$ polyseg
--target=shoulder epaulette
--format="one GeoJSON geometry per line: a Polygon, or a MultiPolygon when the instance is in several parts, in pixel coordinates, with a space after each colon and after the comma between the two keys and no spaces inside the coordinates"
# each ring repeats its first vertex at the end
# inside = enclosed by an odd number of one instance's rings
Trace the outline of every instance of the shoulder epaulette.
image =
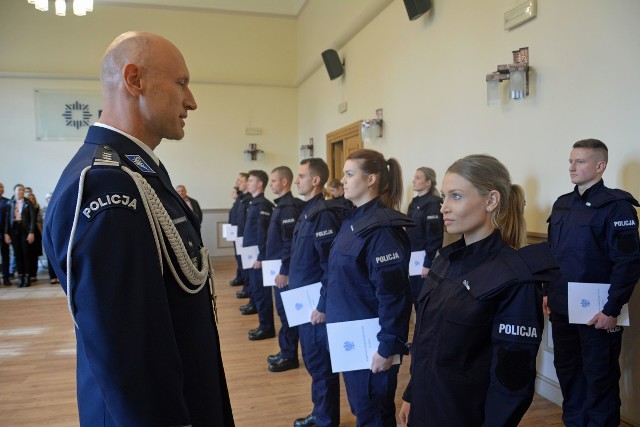
{"type": "Polygon", "coordinates": [[[95,167],[103,166],[106,167],[119,167],[121,164],[120,159],[117,153],[110,146],[106,145],[100,145],[96,148],[92,165],[95,167]]]}
{"type": "Polygon", "coordinates": [[[367,215],[355,221],[351,226],[351,230],[358,236],[363,236],[378,228],[387,227],[411,227],[415,226],[415,222],[405,215],[393,209],[384,208],[375,210],[372,215],[367,215]]]}
{"type": "Polygon", "coordinates": [[[640,207],[640,205],[636,199],[629,193],[623,190],[604,187],[599,191],[594,194],[589,200],[592,206],[598,208],[606,205],[613,202],[618,201],[627,201],[636,207],[640,207]]]}

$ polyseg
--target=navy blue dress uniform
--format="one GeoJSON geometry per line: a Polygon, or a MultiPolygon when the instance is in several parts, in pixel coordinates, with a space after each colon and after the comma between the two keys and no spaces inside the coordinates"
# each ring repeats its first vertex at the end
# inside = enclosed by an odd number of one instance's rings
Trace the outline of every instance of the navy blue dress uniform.
{"type": "MultiPolygon", "coordinates": [[[[243,238],[243,247],[258,246],[259,253],[256,261],[261,261],[265,259],[266,254],[267,234],[273,208],[273,204],[265,198],[263,193],[251,198],[247,210],[243,238]]],[[[252,301],[258,311],[259,321],[259,330],[266,331],[275,331],[274,322],[272,292],[270,287],[263,287],[262,269],[255,269],[252,267],[248,269],[250,283],[249,292],[252,301]]]]}
{"type": "MultiPolygon", "coordinates": [[[[320,282],[323,284],[317,310],[322,313],[326,313],[326,289],[330,246],[337,235],[341,223],[343,210],[340,205],[323,199],[322,194],[318,194],[306,202],[294,230],[289,275],[289,288],[293,289],[320,282]]],[[[298,326],[302,355],[306,368],[312,378],[311,393],[314,406],[312,413],[317,427],[337,426],[340,422],[340,395],[339,374],[332,373],[325,323],[316,324],[306,323],[298,326]]]]}
{"type": "Polygon", "coordinates": [[[16,220],[16,201],[14,196],[9,202],[6,208],[7,212],[7,217],[5,218],[4,233],[10,235],[16,264],[16,269],[20,277],[19,287],[30,286],[30,278],[29,276],[33,269],[32,245],[36,243],[27,243],[27,236],[32,233],[35,235],[36,231],[36,213],[34,207],[30,201],[25,197],[23,201],[19,216],[20,220],[16,220]]]}
{"type": "MultiPolygon", "coordinates": [[[[411,299],[408,280],[408,267],[410,255],[410,244],[404,227],[411,227],[415,225],[406,215],[384,206],[377,197],[365,204],[354,209],[348,213],[332,246],[329,261],[330,265],[327,290],[327,323],[332,323],[373,318],[379,318],[381,330],[378,334],[378,354],[385,358],[406,354],[411,304],[411,299]]],[[[348,398],[352,412],[357,416],[357,426],[396,426],[394,402],[399,365],[393,365],[389,370],[375,374],[368,369],[343,373],[348,398]]]]}
{"type": "Polygon", "coordinates": [[[412,362],[410,380],[402,399],[410,403],[409,425],[422,427],[517,426],[532,401],[536,374],[536,357],[543,331],[542,294],[541,283],[559,279],[560,274],[557,265],[546,244],[531,245],[516,251],[503,242],[500,232],[496,230],[489,236],[465,247],[464,238],[442,249],[432,265],[418,301],[417,322],[411,350],[412,362]]]}
{"type": "MultiPolygon", "coordinates": [[[[409,205],[407,214],[417,225],[406,230],[409,237],[412,252],[425,250],[425,258],[423,264],[423,268],[430,268],[437,254],[443,243],[443,218],[440,210],[442,202],[441,198],[430,193],[414,197],[409,205]]],[[[424,282],[424,278],[420,275],[410,276],[410,286],[413,300],[417,311],[417,299],[424,282]]]]}
{"type": "Polygon", "coordinates": [[[619,410],[621,403],[619,395],[620,370],[618,361],[621,349],[623,327],[617,327],[613,330],[596,329],[592,326],[568,324],[568,298],[567,281],[611,284],[607,302],[601,312],[608,316],[618,316],[623,305],[627,303],[640,276],[640,246],[638,234],[638,217],[634,206],[639,206],[638,201],[625,191],[607,188],[602,180],[580,194],[577,189],[558,198],[554,205],[549,220],[548,238],[550,246],[560,266],[563,276],[563,281],[549,285],[548,291],[548,304],[552,312],[551,316],[554,347],[554,362],[563,394],[563,422],[569,426],[584,426],[588,425],[615,426],[620,425],[619,410]]]}
{"type": "MultiPolygon", "coordinates": [[[[237,195],[231,208],[229,212],[229,216],[228,220],[229,224],[234,225],[238,227],[237,235],[240,236],[241,229],[238,225],[240,220],[240,215],[242,215],[243,227],[244,225],[244,217],[246,210],[244,209],[243,198],[243,194],[237,190],[237,195]]],[[[237,283],[242,282],[242,268],[241,257],[236,251],[235,244],[234,249],[237,266],[236,275],[233,281],[237,283]]]]}
{"type": "MultiPolygon", "coordinates": [[[[234,426],[219,345],[219,337],[214,317],[211,287],[206,285],[187,294],[169,269],[167,255],[161,255],[136,183],[119,165],[138,173],[151,186],[170,217],[191,260],[199,269],[205,260],[201,258],[200,248],[202,244],[198,219],[176,192],[164,167],[156,164],[149,155],[126,136],[106,128],[92,126],[83,145],[62,173],[48,208],[45,226],[44,245],[65,292],[70,288],[69,305],[76,323],[77,353],[77,388],[80,422],[82,426],[234,426]],[[83,179],[82,198],[78,202],[80,175],[93,164],[83,179]],[[109,158],[109,162],[96,159],[95,152],[109,158]],[[72,234],[73,242],[71,256],[66,255],[72,234]],[[67,276],[67,260],[71,263],[71,277],[67,276]],[[80,210],[75,225],[76,205],[80,210]]],[[[176,264],[175,254],[169,248],[168,257],[176,264]]],[[[178,268],[177,276],[185,283],[185,277],[178,268]]]]}
{"type": "MultiPolygon", "coordinates": [[[[249,206],[252,196],[250,193],[245,193],[240,196],[240,205],[237,211],[237,237],[244,237],[244,231],[246,223],[246,217],[249,206]]],[[[243,285],[243,291],[248,295],[250,292],[250,283],[249,272],[250,270],[242,268],[242,262],[240,254],[236,254],[236,259],[239,266],[242,272],[241,274],[243,285]]]]}
{"type": "MultiPolygon", "coordinates": [[[[288,276],[289,274],[294,229],[305,201],[293,197],[292,192],[289,192],[274,200],[276,206],[273,212],[268,230],[266,253],[266,259],[273,260],[281,260],[282,262],[279,274],[288,276]]],[[[288,285],[283,288],[274,287],[276,310],[281,321],[281,328],[278,334],[278,338],[281,358],[289,360],[298,360],[298,353],[297,349],[299,337],[297,327],[289,327],[281,297],[281,293],[288,290],[288,285]]]]}
{"type": "Polygon", "coordinates": [[[0,232],[3,236],[0,236],[0,260],[2,263],[2,279],[4,285],[10,285],[9,276],[10,253],[9,246],[5,241],[4,237],[5,229],[5,225],[8,220],[8,213],[9,199],[2,196],[0,196],[0,232]]]}

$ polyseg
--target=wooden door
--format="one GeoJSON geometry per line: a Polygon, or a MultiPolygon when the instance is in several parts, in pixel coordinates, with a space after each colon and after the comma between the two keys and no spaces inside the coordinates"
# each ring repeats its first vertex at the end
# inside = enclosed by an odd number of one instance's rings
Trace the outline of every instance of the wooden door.
{"type": "Polygon", "coordinates": [[[336,178],[341,180],[342,176],[342,169],[346,158],[353,151],[363,148],[363,142],[361,132],[361,121],[359,121],[327,134],[327,161],[330,171],[329,180],[336,178]]]}

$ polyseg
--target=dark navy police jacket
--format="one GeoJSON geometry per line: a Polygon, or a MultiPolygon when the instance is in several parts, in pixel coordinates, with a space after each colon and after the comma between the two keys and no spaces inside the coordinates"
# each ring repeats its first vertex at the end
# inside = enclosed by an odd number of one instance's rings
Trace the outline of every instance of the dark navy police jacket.
{"type": "Polygon", "coordinates": [[[379,318],[381,329],[378,335],[379,344],[378,351],[379,355],[386,358],[398,354],[405,354],[411,308],[411,300],[408,275],[408,267],[410,256],[410,244],[404,228],[415,225],[406,215],[386,207],[376,198],[371,201],[350,211],[332,245],[329,260],[329,269],[326,312],[328,323],[375,318],[379,318]]]}
{"type": "Polygon", "coordinates": [[[442,247],[443,241],[443,218],[440,210],[442,199],[429,193],[424,195],[414,197],[409,205],[407,214],[417,225],[406,229],[411,245],[411,252],[425,250],[426,255],[424,260],[423,267],[430,268],[432,263],[436,256],[438,250],[442,247]]]}
{"type": "Polygon", "coordinates": [[[331,245],[338,233],[342,219],[344,209],[340,204],[330,200],[324,200],[321,193],[306,202],[294,230],[289,273],[289,288],[293,289],[319,282],[322,282],[321,295],[317,307],[318,312],[326,313],[326,290],[329,254],[331,245]]]}
{"type": "MultiPolygon", "coordinates": [[[[220,351],[218,333],[214,318],[210,287],[206,285],[196,294],[189,294],[180,288],[165,262],[162,273],[154,238],[140,195],[132,178],[117,166],[94,166],[86,175],[72,254],[73,311],[76,318],[78,406],[81,426],[234,426],[220,351]]],[[[198,218],[177,194],[163,166],[159,166],[135,143],[119,133],[100,127],[91,127],[84,143],[62,173],[47,211],[43,242],[54,269],[65,291],[67,282],[67,251],[74,215],[81,171],[92,163],[97,149],[108,145],[123,165],[140,174],[153,188],[172,219],[192,260],[200,266],[203,261],[198,253],[202,243],[198,218]]]]}
{"type": "Polygon", "coordinates": [[[243,247],[258,246],[259,253],[257,260],[260,261],[266,259],[266,251],[267,233],[273,209],[273,205],[269,200],[265,198],[263,193],[251,198],[247,210],[243,238],[243,247]]]}
{"type": "Polygon", "coordinates": [[[409,425],[422,427],[461,426],[517,426],[532,401],[536,374],[536,357],[543,330],[542,296],[540,283],[558,279],[561,275],[546,243],[528,246],[517,251],[506,245],[499,231],[494,231],[490,236],[467,246],[462,239],[442,249],[431,267],[418,301],[417,321],[411,352],[411,378],[402,399],[411,403],[409,425]]]}
{"type": "Polygon", "coordinates": [[[276,206],[272,214],[268,230],[265,259],[272,260],[280,259],[282,263],[279,274],[285,275],[289,275],[289,269],[294,228],[304,204],[303,200],[293,197],[292,192],[288,192],[275,200],[276,206]]]}
{"type": "Polygon", "coordinates": [[[548,221],[548,239],[550,247],[560,266],[564,279],[548,287],[548,305],[552,311],[566,315],[568,310],[567,282],[611,283],[607,302],[602,310],[603,314],[610,316],[618,316],[623,305],[627,303],[640,276],[640,245],[638,231],[638,217],[634,206],[640,206],[631,194],[621,190],[607,188],[601,180],[580,195],[576,187],[574,191],[557,198],[548,221]]]}

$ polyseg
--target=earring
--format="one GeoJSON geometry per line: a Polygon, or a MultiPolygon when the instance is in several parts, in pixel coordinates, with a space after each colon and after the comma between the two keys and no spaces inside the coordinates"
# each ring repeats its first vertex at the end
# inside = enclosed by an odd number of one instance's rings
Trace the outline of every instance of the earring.
{"type": "Polygon", "coordinates": [[[491,212],[491,208],[487,207],[487,211],[490,212],[491,212]]]}

